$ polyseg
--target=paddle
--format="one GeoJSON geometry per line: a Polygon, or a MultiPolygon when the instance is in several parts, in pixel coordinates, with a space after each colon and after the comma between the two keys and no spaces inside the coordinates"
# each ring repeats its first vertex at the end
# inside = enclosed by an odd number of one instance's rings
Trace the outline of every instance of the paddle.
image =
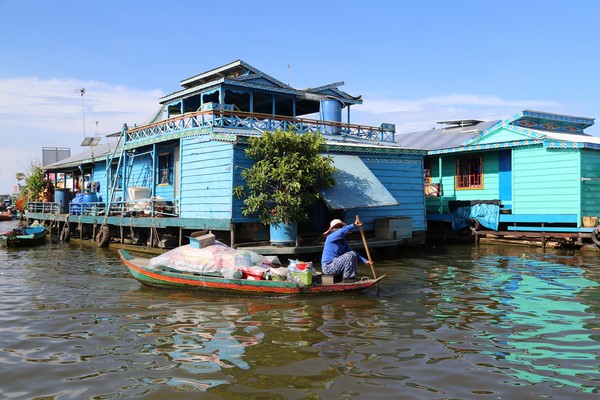
{"type": "Polygon", "coordinates": [[[356,221],[359,225],[359,229],[362,237],[363,242],[367,255],[368,260],[373,274],[374,279],[377,279],[376,275],[372,261],[366,238],[363,230],[362,223],[358,215],[356,215],[356,221]]]}

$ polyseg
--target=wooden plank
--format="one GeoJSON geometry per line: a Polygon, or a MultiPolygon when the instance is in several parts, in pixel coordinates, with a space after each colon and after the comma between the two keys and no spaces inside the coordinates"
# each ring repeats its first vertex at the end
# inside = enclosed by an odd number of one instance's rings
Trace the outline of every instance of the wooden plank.
{"type": "Polygon", "coordinates": [[[588,228],[566,227],[546,227],[516,226],[508,226],[507,229],[509,231],[518,231],[541,232],[593,232],[595,228],[588,228]]]}
{"type": "Polygon", "coordinates": [[[578,219],[577,214],[547,214],[549,215],[541,214],[500,214],[499,219],[500,222],[517,223],[578,223],[578,219]]]}

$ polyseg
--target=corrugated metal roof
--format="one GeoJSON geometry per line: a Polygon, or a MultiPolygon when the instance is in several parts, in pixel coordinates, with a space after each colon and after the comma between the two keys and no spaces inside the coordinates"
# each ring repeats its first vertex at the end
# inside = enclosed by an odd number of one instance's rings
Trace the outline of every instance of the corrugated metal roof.
{"type": "Polygon", "coordinates": [[[449,127],[435,128],[430,130],[414,132],[405,134],[396,134],[395,141],[403,147],[406,148],[426,150],[436,150],[457,147],[464,141],[479,133],[484,131],[499,122],[499,120],[493,121],[483,121],[469,120],[470,124],[461,125],[456,123],[461,121],[446,121],[454,126],[449,127]]]}
{"type": "MultiPolygon", "coordinates": [[[[107,155],[112,155],[118,142],[117,141],[113,141],[106,144],[103,144],[88,148],[83,152],[76,154],[52,164],[47,165],[42,168],[45,170],[54,170],[72,167],[76,167],[82,164],[89,163],[95,160],[105,159],[107,155]]],[[[117,151],[117,156],[120,156],[120,151],[117,151]]]]}

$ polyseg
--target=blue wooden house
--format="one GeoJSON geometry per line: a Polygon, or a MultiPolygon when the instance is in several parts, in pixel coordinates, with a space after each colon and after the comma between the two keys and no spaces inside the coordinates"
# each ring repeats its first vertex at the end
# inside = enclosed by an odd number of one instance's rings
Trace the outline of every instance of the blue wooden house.
{"type": "Polygon", "coordinates": [[[593,233],[600,213],[600,138],[588,134],[584,131],[593,124],[595,119],[525,110],[504,120],[496,121],[462,120],[440,122],[442,128],[396,136],[396,141],[404,147],[424,149],[428,151],[424,161],[424,189],[426,196],[427,217],[430,227],[438,229],[437,221],[452,222],[454,230],[469,226],[479,236],[497,236],[521,238],[539,237],[544,245],[547,240],[581,244],[590,239],[598,240],[593,233]]]}
{"type": "MultiPolygon", "coordinates": [[[[111,235],[122,237],[135,230],[146,230],[151,241],[166,233],[179,237],[180,244],[191,231],[210,230],[232,245],[247,241],[265,240],[265,231],[256,218],[241,215],[242,201],[231,194],[234,187],[243,183],[239,173],[252,163],[244,154],[248,138],[276,129],[291,129],[299,133],[320,132],[326,138],[328,155],[332,155],[337,169],[335,187],[323,194],[324,202],[313,209],[311,221],[299,229],[300,236],[313,236],[325,230],[331,218],[341,217],[350,222],[359,214],[367,231],[376,233],[376,224],[391,218],[411,221],[409,236],[423,236],[426,228],[422,176],[424,151],[406,149],[395,142],[395,127],[389,123],[374,127],[351,123],[351,106],[362,103],[361,96],[352,96],[339,89],[343,82],[305,89],[296,89],[239,60],[181,81],[181,89],[159,99],[160,109],[145,123],[138,126],[124,126],[111,143],[91,148],[85,152],[45,167],[46,171],[56,177],[57,196],[53,204],[31,203],[28,216],[47,220],[58,213],[69,229],[82,222],[95,228],[102,223],[111,226],[111,235]],[[354,190],[360,180],[361,191],[354,190]],[[80,186],[83,193],[74,194],[80,186]]],[[[393,240],[397,232],[387,232],[391,235],[393,240]]]]}

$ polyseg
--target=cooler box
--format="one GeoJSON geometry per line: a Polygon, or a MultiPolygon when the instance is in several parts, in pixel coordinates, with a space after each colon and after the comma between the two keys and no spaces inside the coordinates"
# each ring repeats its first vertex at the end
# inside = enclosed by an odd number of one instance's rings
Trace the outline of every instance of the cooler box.
{"type": "Polygon", "coordinates": [[[380,239],[407,239],[412,237],[412,218],[408,217],[390,217],[386,218],[378,218],[374,220],[375,232],[375,238],[380,239]]]}
{"type": "Polygon", "coordinates": [[[196,231],[198,232],[193,232],[189,238],[191,247],[200,249],[214,244],[215,242],[215,235],[209,232],[205,231],[196,231]]]}

